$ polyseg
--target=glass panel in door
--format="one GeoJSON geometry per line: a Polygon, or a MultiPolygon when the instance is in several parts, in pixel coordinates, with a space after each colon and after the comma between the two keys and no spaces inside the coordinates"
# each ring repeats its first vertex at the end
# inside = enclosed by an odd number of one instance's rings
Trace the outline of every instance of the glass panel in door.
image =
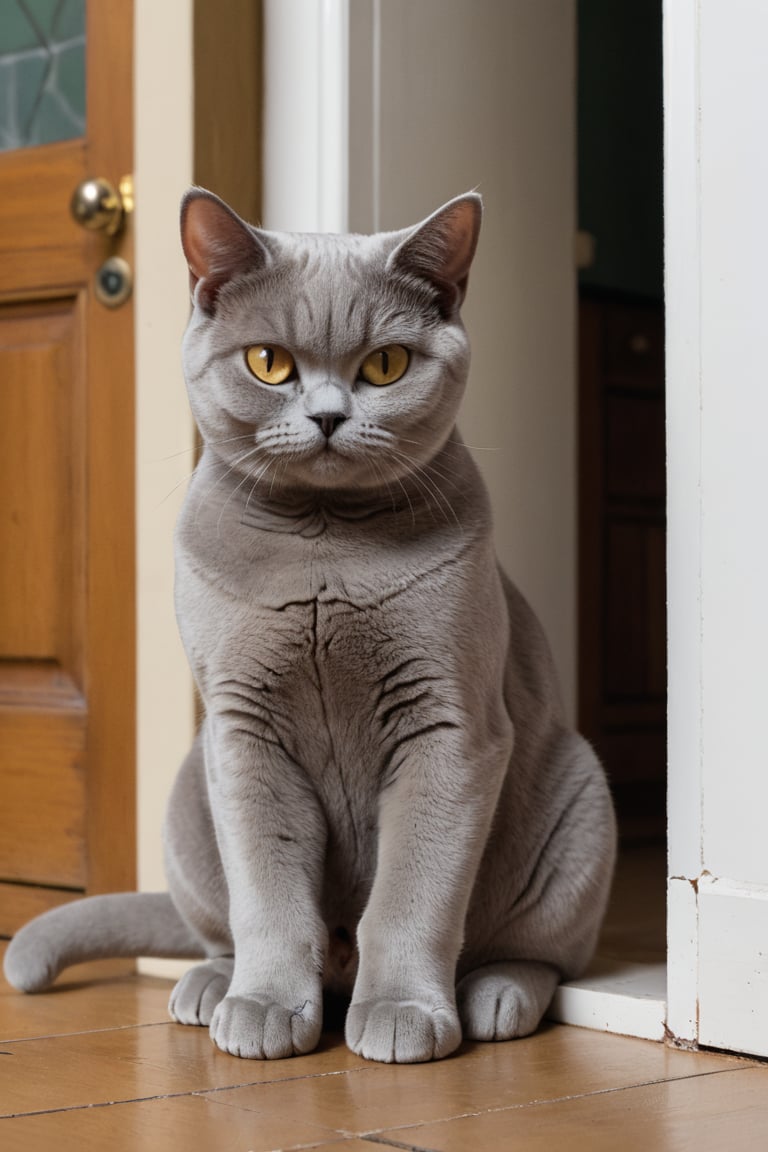
{"type": "Polygon", "coordinates": [[[76,138],[85,133],[85,0],[3,0],[0,4],[0,152],[76,138]]]}

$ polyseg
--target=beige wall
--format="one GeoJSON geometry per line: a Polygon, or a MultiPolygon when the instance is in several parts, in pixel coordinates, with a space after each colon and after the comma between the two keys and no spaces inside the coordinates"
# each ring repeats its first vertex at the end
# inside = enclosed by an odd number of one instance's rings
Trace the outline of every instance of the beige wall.
{"type": "Polygon", "coordinates": [[[136,323],[138,618],[138,880],[143,889],[164,889],[160,828],[168,790],[194,730],[192,681],[177,633],[173,609],[173,526],[186,485],[180,482],[192,469],[193,430],[180,368],[180,341],[188,313],[187,272],[178,241],[178,204],[192,176],[192,0],[174,0],[174,4],[159,4],[154,0],[136,0],[136,66],[135,89],[136,159],[136,323]]]}

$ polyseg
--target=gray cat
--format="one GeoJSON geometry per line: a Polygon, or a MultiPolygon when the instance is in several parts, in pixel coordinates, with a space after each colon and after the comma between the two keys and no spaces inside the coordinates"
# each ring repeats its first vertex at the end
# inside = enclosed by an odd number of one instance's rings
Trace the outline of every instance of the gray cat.
{"type": "Polygon", "coordinates": [[[21,990],[41,990],[69,963],[109,955],[207,956],[174,987],[169,1011],[180,1023],[206,1025],[220,1050],[248,1058],[278,1058],[311,1051],[321,1036],[323,988],[351,997],[345,1028],[349,1048],[371,1060],[409,1062],[445,1057],[465,1038],[491,1041],[519,1037],[535,1030],[560,979],[579,975],[593,952],[610,886],[615,846],[614,816],[603,771],[588,744],[565,725],[550,653],[538,621],[494,559],[488,494],[454,426],[468,371],[468,341],[459,313],[479,232],[482,205],[475,194],[456,198],[415,228],[371,236],[288,235],[252,228],[210,193],[193,188],[182,203],[182,234],[195,305],[183,345],[190,402],[206,446],[178,523],[177,610],[181,633],[205,705],[206,721],[174,784],[165,831],[169,893],[98,896],[52,911],[23,928],[7,950],[6,975],[21,990]]]}

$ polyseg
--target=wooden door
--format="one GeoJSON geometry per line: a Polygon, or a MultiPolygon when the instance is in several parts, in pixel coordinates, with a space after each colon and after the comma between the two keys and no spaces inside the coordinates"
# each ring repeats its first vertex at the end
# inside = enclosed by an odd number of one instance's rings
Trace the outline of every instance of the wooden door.
{"type": "MultiPolygon", "coordinates": [[[[135,848],[134,465],[133,322],[131,302],[110,309],[98,300],[94,290],[96,273],[108,257],[120,255],[132,266],[131,221],[115,236],[87,231],[73,221],[69,206],[74,189],[86,178],[103,177],[115,185],[132,170],[132,3],[128,0],[88,0],[85,13],[84,132],[78,136],[77,113],[52,133],[72,137],[42,144],[37,127],[21,145],[0,152],[0,935],[10,935],[28,916],[78,895],[133,885],[135,848]]],[[[4,4],[0,26],[17,38],[17,58],[36,55],[50,71],[37,96],[38,104],[56,98],[55,83],[77,89],[78,4],[37,5],[4,4]],[[64,70],[60,46],[44,46],[45,36],[65,42],[70,55],[64,70]]],[[[19,96],[31,108],[28,86],[19,96]]]]}

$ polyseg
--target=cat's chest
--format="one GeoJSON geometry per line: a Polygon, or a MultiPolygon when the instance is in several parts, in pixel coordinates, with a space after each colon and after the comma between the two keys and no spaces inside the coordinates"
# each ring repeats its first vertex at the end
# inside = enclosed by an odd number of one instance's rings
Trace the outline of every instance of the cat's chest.
{"type": "Polygon", "coordinates": [[[325,732],[338,748],[341,741],[357,746],[362,738],[367,744],[380,703],[397,679],[398,670],[424,659],[407,623],[411,615],[405,602],[399,605],[355,602],[330,582],[277,604],[269,598],[257,598],[230,620],[230,628],[222,628],[216,644],[203,659],[207,694],[215,696],[235,679],[246,693],[267,702],[272,718],[280,718],[296,740],[307,736],[315,745],[325,732]]]}
{"type": "MultiPolygon", "coordinates": [[[[385,542],[357,538],[353,529],[310,539],[301,536],[243,532],[232,540],[206,540],[193,533],[179,536],[177,554],[177,612],[182,635],[195,670],[201,673],[217,659],[230,664],[240,656],[265,660],[282,677],[301,668],[322,669],[327,677],[346,679],[350,665],[376,674],[382,647],[408,632],[409,619],[421,617],[433,593],[435,558],[426,548],[392,550],[385,542]]],[[[357,676],[358,683],[372,679],[368,676],[357,676]]]]}
{"type": "Polygon", "coordinates": [[[294,759],[319,771],[356,771],[363,749],[369,762],[385,765],[395,745],[419,728],[442,721],[448,694],[444,676],[445,656],[441,644],[424,634],[436,622],[423,581],[407,572],[387,577],[383,589],[377,590],[370,577],[352,579],[350,566],[328,564],[316,553],[307,555],[302,564],[276,566],[236,592],[218,587],[210,574],[189,569],[185,575],[184,611],[180,613],[181,630],[209,712],[250,716],[255,735],[278,741],[294,759]]]}

